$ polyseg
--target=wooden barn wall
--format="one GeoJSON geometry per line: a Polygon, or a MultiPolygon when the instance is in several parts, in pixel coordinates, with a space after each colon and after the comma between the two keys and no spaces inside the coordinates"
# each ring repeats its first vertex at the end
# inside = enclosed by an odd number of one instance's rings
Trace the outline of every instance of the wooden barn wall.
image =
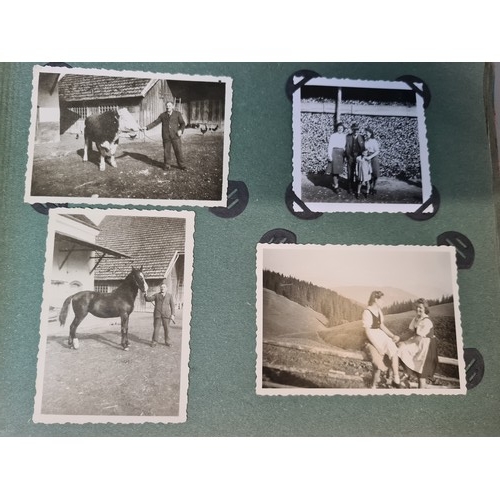
{"type": "Polygon", "coordinates": [[[75,134],[79,135],[83,134],[84,124],[86,117],[122,107],[126,107],[137,122],[140,118],[140,105],[141,97],[118,99],[104,99],[89,101],[65,102],[61,102],[60,135],[71,134],[75,134]]]}
{"type": "Polygon", "coordinates": [[[163,80],[159,80],[153,86],[142,100],[141,105],[139,121],[139,126],[146,126],[156,119],[160,114],[166,110],[165,104],[167,99],[173,99],[173,96],[167,81],[163,80]]]}
{"type": "MultiPolygon", "coordinates": [[[[167,286],[168,291],[173,294],[177,310],[182,310],[183,306],[183,283],[184,267],[183,258],[177,261],[171,273],[165,278],[147,279],[149,289],[148,295],[156,293],[160,291],[160,285],[165,282],[167,286]]],[[[109,293],[115,290],[122,282],[121,280],[95,280],[94,290],[100,292],[109,293]]],[[[153,304],[145,301],[143,294],[139,292],[135,302],[134,311],[141,312],[151,312],[155,309],[153,304]]]]}
{"type": "MultiPolygon", "coordinates": [[[[138,97],[122,99],[104,99],[91,101],[61,102],[60,134],[83,135],[85,117],[95,114],[99,114],[109,110],[125,106],[133,116],[140,126],[146,126],[155,120],[165,109],[166,99],[176,100],[166,80],[158,80],[144,97],[138,97]]],[[[206,124],[210,126],[218,125],[222,129],[224,125],[224,99],[205,99],[199,100],[177,102],[176,108],[182,113],[186,123],[193,125],[206,124]]]]}
{"type": "Polygon", "coordinates": [[[222,128],[224,124],[224,101],[215,99],[210,100],[208,99],[202,100],[191,101],[186,105],[187,109],[188,123],[195,124],[219,125],[222,128]]]}

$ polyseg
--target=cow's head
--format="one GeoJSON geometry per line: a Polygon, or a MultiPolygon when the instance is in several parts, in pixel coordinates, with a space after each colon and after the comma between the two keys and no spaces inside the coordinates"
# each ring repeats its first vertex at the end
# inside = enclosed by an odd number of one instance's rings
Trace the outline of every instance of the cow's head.
{"type": "Polygon", "coordinates": [[[119,124],[119,132],[128,134],[131,137],[135,137],[139,129],[139,125],[129,111],[125,108],[121,108],[116,112],[118,112],[119,124]]]}

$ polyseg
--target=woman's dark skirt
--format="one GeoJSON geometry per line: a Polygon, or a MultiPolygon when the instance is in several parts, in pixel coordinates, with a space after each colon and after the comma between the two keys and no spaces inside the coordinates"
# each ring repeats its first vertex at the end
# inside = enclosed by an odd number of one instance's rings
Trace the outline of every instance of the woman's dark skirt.
{"type": "Polygon", "coordinates": [[[345,153],[343,148],[333,148],[332,155],[332,161],[328,165],[326,171],[327,174],[340,175],[344,172],[344,155],[345,153]]]}

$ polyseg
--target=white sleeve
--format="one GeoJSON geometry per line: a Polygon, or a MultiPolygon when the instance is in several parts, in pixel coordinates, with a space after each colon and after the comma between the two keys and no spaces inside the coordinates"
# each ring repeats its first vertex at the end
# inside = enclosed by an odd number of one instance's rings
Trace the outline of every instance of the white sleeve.
{"type": "Polygon", "coordinates": [[[433,326],[432,321],[428,318],[423,318],[418,324],[416,330],[416,334],[422,337],[426,337],[432,328],[433,326]]]}
{"type": "Polygon", "coordinates": [[[331,161],[332,159],[333,144],[334,140],[333,139],[333,135],[331,135],[329,140],[328,149],[328,160],[331,161]]]}

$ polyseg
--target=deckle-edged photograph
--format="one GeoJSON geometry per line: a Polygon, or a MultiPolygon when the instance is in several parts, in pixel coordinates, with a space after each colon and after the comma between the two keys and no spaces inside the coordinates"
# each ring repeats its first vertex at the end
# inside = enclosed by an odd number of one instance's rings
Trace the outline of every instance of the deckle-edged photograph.
{"type": "Polygon", "coordinates": [[[25,192],[25,201],[29,203],[45,202],[98,204],[179,206],[183,205],[215,207],[226,205],[232,96],[232,79],[228,77],[151,73],[147,72],[34,66],[31,119],[25,192]]]}
{"type": "Polygon", "coordinates": [[[454,395],[466,393],[465,369],[460,318],[455,248],[446,246],[418,246],[257,244],[257,340],[256,391],[258,395],[334,395],[429,394],[454,395]]]}
{"type": "MultiPolygon", "coordinates": [[[[293,191],[312,212],[416,212],[432,195],[422,92],[422,85],[418,83],[411,85],[404,82],[371,81],[322,78],[312,78],[293,93],[293,191]]],[[[296,210],[303,210],[297,205],[296,210]]]]}
{"type": "Polygon", "coordinates": [[[37,423],[177,423],[186,421],[193,254],[194,212],[112,209],[57,208],[49,210],[49,216],[35,401],[33,421],[37,423]]]}

